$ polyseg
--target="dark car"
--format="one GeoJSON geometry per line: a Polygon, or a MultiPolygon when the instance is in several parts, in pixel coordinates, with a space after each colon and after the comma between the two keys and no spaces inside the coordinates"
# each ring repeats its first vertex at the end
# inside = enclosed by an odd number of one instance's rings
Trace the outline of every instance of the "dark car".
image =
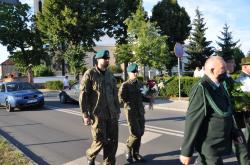
{"type": "Polygon", "coordinates": [[[11,112],[14,111],[15,108],[21,108],[33,106],[37,106],[42,107],[44,104],[44,97],[43,93],[38,90],[31,84],[27,82],[0,82],[0,105],[1,105],[5,106],[7,111],[11,112]]]}
{"type": "Polygon", "coordinates": [[[59,93],[60,102],[64,104],[65,103],[69,101],[74,101],[78,102],[79,100],[79,96],[80,90],[79,88],[80,86],[78,82],[76,83],[75,83],[68,88],[63,90],[59,93]]]}

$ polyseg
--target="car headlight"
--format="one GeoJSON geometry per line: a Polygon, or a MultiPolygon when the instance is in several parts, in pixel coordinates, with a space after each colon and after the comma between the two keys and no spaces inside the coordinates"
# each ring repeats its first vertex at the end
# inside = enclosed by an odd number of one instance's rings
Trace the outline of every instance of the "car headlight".
{"type": "Polygon", "coordinates": [[[43,94],[38,94],[38,97],[43,97],[43,94]]]}

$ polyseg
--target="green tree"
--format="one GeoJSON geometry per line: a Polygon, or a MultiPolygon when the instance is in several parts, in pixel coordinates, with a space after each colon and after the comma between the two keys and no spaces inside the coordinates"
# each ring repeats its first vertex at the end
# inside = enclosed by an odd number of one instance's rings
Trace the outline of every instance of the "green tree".
{"type": "Polygon", "coordinates": [[[239,47],[235,47],[237,48],[234,48],[232,54],[233,52],[232,56],[235,61],[236,67],[235,66],[235,71],[237,71],[241,70],[241,66],[240,62],[241,64],[241,59],[245,57],[244,54],[239,47]]]}
{"type": "Polygon", "coordinates": [[[183,44],[184,42],[188,37],[190,33],[191,27],[191,23],[190,18],[186,11],[185,12],[185,8],[179,6],[177,0],[163,0],[159,2],[153,7],[151,21],[155,21],[160,28],[161,32],[161,34],[169,36],[168,37],[167,43],[169,48],[172,53],[167,58],[166,68],[170,71],[177,63],[177,59],[175,55],[174,54],[174,46],[176,42],[182,43],[183,44]]]}
{"type": "Polygon", "coordinates": [[[104,3],[104,14],[106,22],[105,25],[106,30],[107,29],[106,34],[107,32],[108,36],[113,37],[116,39],[116,43],[119,44],[127,44],[128,42],[127,26],[124,22],[133,12],[134,14],[136,10],[139,3],[139,0],[105,0],[104,3]]]}
{"type": "Polygon", "coordinates": [[[222,37],[217,36],[219,37],[217,38],[221,41],[217,41],[217,45],[218,44],[220,48],[221,49],[217,51],[217,52],[219,56],[223,57],[223,59],[230,59],[232,58],[235,51],[235,49],[239,41],[239,40],[235,42],[233,42],[232,32],[229,32],[229,27],[226,23],[223,28],[223,31],[221,31],[222,37]]]}
{"type": "Polygon", "coordinates": [[[124,72],[123,72],[125,80],[127,79],[127,73],[126,71],[129,61],[130,63],[133,58],[132,46],[128,44],[118,44],[116,47],[114,55],[116,60],[116,63],[120,64],[124,64],[124,72]]]}
{"type": "MultiPolygon", "coordinates": [[[[105,23],[103,11],[103,0],[95,0],[97,1],[89,0],[60,1],[54,0],[45,0],[42,12],[38,14],[37,19],[37,24],[39,29],[43,32],[46,37],[45,42],[49,43],[51,49],[57,57],[58,60],[61,60],[62,64],[62,74],[64,74],[64,54],[67,50],[70,45],[74,45],[75,48],[81,45],[85,51],[86,50],[93,51],[92,47],[95,45],[95,40],[97,41],[105,34],[104,31],[105,23]]],[[[82,61],[82,58],[78,59],[82,61]]],[[[67,62],[71,63],[70,61],[67,62]]]]}
{"type": "Polygon", "coordinates": [[[208,29],[205,27],[204,18],[203,19],[202,14],[197,7],[196,12],[196,17],[193,22],[194,29],[191,33],[190,41],[188,46],[187,47],[187,51],[185,51],[189,54],[188,58],[188,62],[185,67],[186,70],[193,70],[197,67],[201,67],[204,66],[206,59],[214,53],[213,47],[209,46],[211,43],[211,41],[207,41],[206,37],[205,36],[205,31],[208,29]]]}
{"type": "MultiPolygon", "coordinates": [[[[129,45],[131,45],[131,49],[133,53],[133,57],[131,61],[133,61],[143,66],[147,66],[156,68],[157,69],[163,69],[166,62],[166,59],[169,54],[168,47],[165,42],[167,38],[166,36],[162,36],[159,34],[159,30],[155,27],[155,24],[145,20],[145,12],[142,6],[142,1],[140,1],[138,8],[135,14],[132,14],[132,16],[128,18],[125,22],[128,27],[129,41],[129,45]]],[[[144,76],[145,78],[145,73],[144,76]]]]}
{"type": "Polygon", "coordinates": [[[85,63],[84,59],[86,56],[86,50],[80,45],[69,45],[69,46],[64,55],[66,60],[69,62],[69,67],[70,71],[76,75],[82,73],[84,69],[85,65],[85,63]]]}
{"type": "Polygon", "coordinates": [[[47,54],[43,51],[42,46],[42,42],[40,36],[40,34],[36,28],[34,28],[33,19],[29,14],[30,7],[26,4],[17,3],[19,4],[14,5],[0,4],[0,43],[5,46],[7,46],[7,49],[10,54],[10,58],[14,61],[19,71],[23,72],[27,70],[27,66],[30,64],[35,65],[39,65],[41,61],[47,59],[47,54]]]}
{"type": "Polygon", "coordinates": [[[248,51],[248,54],[247,52],[246,57],[250,57],[250,51],[248,51]]]}

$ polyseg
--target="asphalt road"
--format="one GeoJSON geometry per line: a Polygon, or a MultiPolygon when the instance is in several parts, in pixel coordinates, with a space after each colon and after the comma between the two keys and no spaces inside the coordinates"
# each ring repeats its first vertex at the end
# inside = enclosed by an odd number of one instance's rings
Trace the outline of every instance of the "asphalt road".
{"type": "MultiPolygon", "coordinates": [[[[91,142],[91,136],[90,127],[86,126],[83,126],[78,104],[74,103],[60,104],[57,97],[46,97],[46,102],[44,108],[39,109],[19,110],[9,113],[2,108],[0,110],[0,133],[32,159],[39,164],[66,165],[81,165],[86,164],[85,151],[89,146],[91,142]]],[[[146,111],[146,127],[142,142],[141,153],[147,161],[145,164],[151,165],[176,165],[180,164],[178,159],[179,155],[179,150],[182,140],[183,135],[185,114],[184,112],[160,110],[156,109],[152,111],[146,111]]],[[[122,114],[120,119],[119,134],[119,145],[117,153],[117,165],[127,164],[124,156],[126,139],[129,133],[123,113],[122,114]]],[[[226,158],[226,164],[235,165],[235,158],[226,158]]],[[[100,153],[96,160],[96,164],[102,164],[102,153],[100,153]]]]}

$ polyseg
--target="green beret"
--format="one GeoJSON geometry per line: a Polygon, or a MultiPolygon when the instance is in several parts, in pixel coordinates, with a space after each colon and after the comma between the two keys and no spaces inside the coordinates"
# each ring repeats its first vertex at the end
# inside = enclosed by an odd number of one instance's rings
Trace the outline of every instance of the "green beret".
{"type": "Polygon", "coordinates": [[[109,57],[109,51],[107,50],[101,50],[97,52],[95,56],[96,60],[97,59],[105,57],[109,57]]]}
{"type": "Polygon", "coordinates": [[[250,65],[250,57],[245,57],[241,59],[241,65],[250,65]]]}
{"type": "Polygon", "coordinates": [[[133,63],[131,64],[129,64],[127,68],[127,72],[138,72],[138,65],[133,63]]]}

